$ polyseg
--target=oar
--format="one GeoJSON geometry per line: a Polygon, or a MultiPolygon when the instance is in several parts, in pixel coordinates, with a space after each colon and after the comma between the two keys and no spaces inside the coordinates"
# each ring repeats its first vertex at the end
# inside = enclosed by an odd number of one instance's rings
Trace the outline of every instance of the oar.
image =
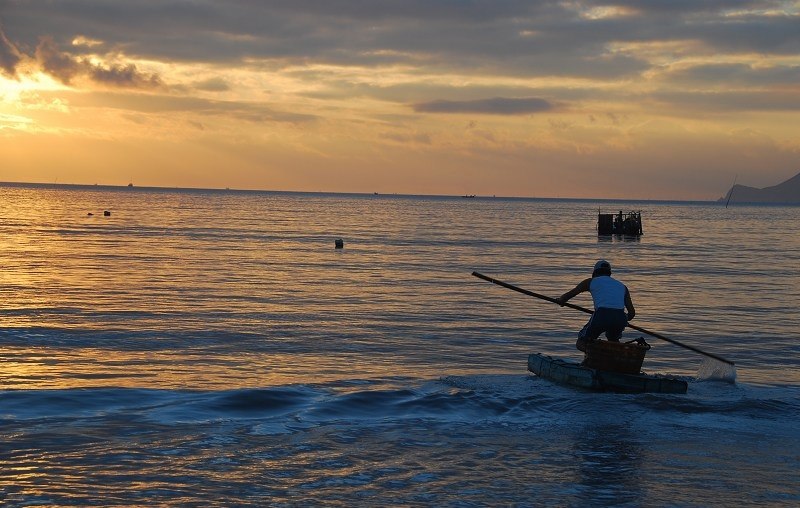
{"type": "MultiPolygon", "coordinates": [[[[697,348],[666,337],[660,334],[629,323],[628,327],[641,332],[684,348],[698,353],[733,366],[734,362],[701,350],[697,348]]],[[[473,270],[472,275],[487,281],[518,292],[554,303],[559,304],[556,299],[527,290],[518,287],[479,273],[473,270]]],[[[563,305],[586,313],[593,314],[592,310],[567,302],[563,305]]]]}

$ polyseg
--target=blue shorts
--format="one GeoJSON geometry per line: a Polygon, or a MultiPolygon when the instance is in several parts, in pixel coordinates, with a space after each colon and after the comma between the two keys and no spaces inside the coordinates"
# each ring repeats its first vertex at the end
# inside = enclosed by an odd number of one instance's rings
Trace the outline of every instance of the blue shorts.
{"type": "Polygon", "coordinates": [[[617,342],[620,340],[622,333],[628,322],[626,312],[622,309],[598,308],[587,323],[579,333],[579,339],[584,340],[596,340],[601,334],[605,333],[607,340],[617,342]]]}

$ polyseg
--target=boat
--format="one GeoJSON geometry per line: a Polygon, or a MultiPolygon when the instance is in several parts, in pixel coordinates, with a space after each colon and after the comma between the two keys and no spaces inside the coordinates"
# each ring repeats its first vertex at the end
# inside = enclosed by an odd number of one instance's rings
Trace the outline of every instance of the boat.
{"type": "Polygon", "coordinates": [[[584,361],[580,363],[552,357],[539,353],[530,354],[528,358],[528,370],[536,375],[557,383],[594,391],[624,393],[655,393],[686,394],[688,387],[688,382],[671,376],[655,374],[646,374],[640,371],[645,354],[651,348],[642,338],[626,343],[603,341],[592,341],[584,345],[585,353],[584,361]]]}
{"type": "Polygon", "coordinates": [[[528,356],[528,370],[539,376],[557,383],[595,391],[623,393],[657,393],[686,394],[688,387],[688,382],[679,379],[663,375],[654,375],[642,373],[636,374],[629,374],[599,370],[584,366],[578,363],[548,356],[539,353],[535,353],[528,356]]]}

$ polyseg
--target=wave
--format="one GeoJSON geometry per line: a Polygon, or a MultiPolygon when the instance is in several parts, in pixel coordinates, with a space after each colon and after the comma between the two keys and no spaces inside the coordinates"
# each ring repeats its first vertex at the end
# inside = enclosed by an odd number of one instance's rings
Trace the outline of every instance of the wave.
{"type": "Polygon", "coordinates": [[[333,424],[363,425],[414,420],[445,423],[481,422],[485,424],[540,425],[562,425],[589,419],[612,420],[622,415],[642,425],[667,418],[684,425],[686,416],[724,417],[732,425],[743,428],[752,424],[752,420],[793,423],[800,414],[800,390],[796,387],[755,387],[717,383],[691,383],[689,395],[643,394],[639,395],[599,394],[557,386],[533,376],[499,375],[448,376],[437,380],[352,380],[317,385],[311,384],[215,391],[167,390],[124,388],[105,388],[37,390],[9,390],[0,392],[0,423],[7,425],[28,421],[51,422],[90,418],[127,418],[167,425],[229,421],[271,423],[286,429],[333,424]]]}

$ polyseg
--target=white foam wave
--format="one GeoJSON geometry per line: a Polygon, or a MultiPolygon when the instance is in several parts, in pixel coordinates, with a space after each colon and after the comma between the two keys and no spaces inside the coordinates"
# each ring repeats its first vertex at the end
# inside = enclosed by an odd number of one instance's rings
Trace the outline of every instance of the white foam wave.
{"type": "Polygon", "coordinates": [[[736,370],[734,366],[711,358],[705,358],[699,369],[698,373],[696,377],[697,381],[721,381],[733,384],[736,382],[736,370]]]}

